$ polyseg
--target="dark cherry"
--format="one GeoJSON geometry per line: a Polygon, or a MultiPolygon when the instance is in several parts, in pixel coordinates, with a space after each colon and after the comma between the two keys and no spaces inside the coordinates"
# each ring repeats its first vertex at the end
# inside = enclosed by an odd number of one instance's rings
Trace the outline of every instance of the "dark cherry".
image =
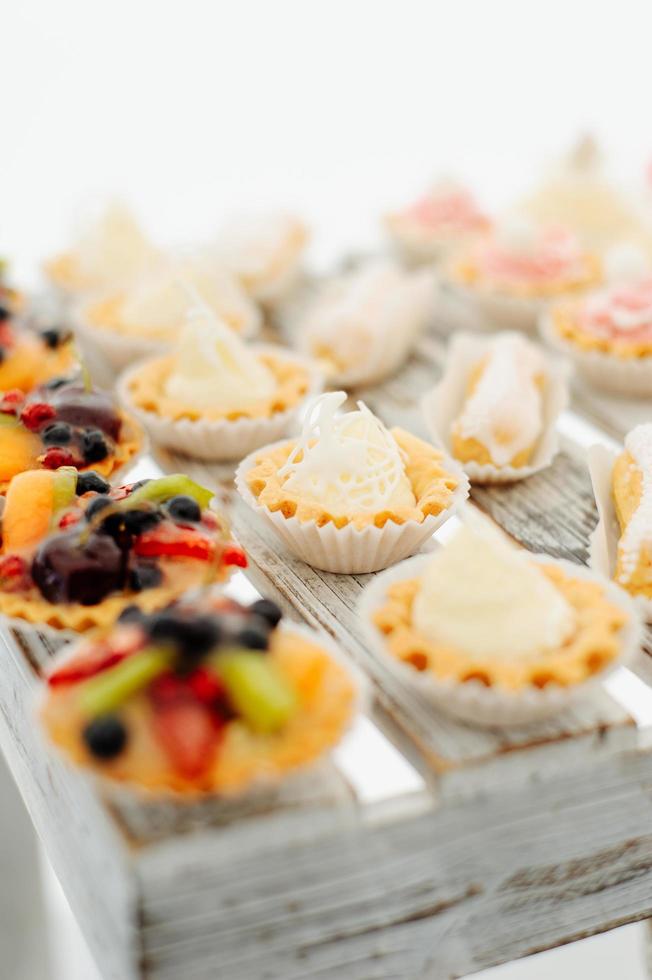
{"type": "Polygon", "coordinates": [[[85,513],[86,520],[90,522],[102,511],[108,507],[113,505],[113,502],[109,496],[105,495],[100,495],[92,499],[91,499],[86,508],[85,513]]]}
{"type": "Polygon", "coordinates": [[[138,592],[159,586],[163,580],[163,575],[159,566],[152,562],[140,562],[130,569],[128,578],[129,584],[134,591],[138,592]]]}
{"type": "Polygon", "coordinates": [[[248,608],[249,612],[261,617],[269,623],[270,627],[275,628],[282,618],[283,614],[279,606],[271,600],[263,598],[251,604],[248,608]]]}
{"type": "Polygon", "coordinates": [[[72,429],[66,422],[55,422],[48,425],[41,433],[42,442],[46,445],[67,445],[72,440],[72,429]]]}
{"type": "Polygon", "coordinates": [[[44,597],[51,602],[78,602],[84,605],[93,605],[99,603],[106,596],[122,587],[124,579],[122,551],[109,535],[93,533],[84,541],[78,530],[74,530],[45,539],[39,547],[32,562],[32,578],[44,597]]]}
{"type": "Polygon", "coordinates": [[[101,494],[107,494],[111,488],[109,482],[93,470],[78,474],[76,488],[77,495],[81,495],[91,491],[101,494]]]}
{"type": "Polygon", "coordinates": [[[90,721],[83,729],[83,739],[90,752],[97,758],[103,760],[109,760],[120,754],[125,747],[128,739],[127,729],[119,717],[110,714],[100,716],[90,721]]]}
{"type": "Polygon", "coordinates": [[[100,391],[88,391],[78,382],[64,384],[49,392],[49,402],[56,410],[57,419],[77,427],[98,429],[115,440],[119,438],[121,426],[121,418],[110,395],[100,391]]]}

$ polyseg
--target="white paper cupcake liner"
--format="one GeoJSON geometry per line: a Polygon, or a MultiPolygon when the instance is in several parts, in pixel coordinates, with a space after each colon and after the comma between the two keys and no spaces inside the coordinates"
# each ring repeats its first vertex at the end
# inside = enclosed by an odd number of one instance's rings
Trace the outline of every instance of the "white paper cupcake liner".
{"type": "Polygon", "coordinates": [[[422,554],[380,574],[366,587],[358,604],[358,611],[370,650],[402,679],[427,697],[435,707],[458,719],[480,727],[503,727],[529,724],[563,712],[587,696],[615,669],[626,664],[638,651],[642,636],[642,625],[635,606],[623,590],[591,570],[567,561],[553,559],[546,555],[528,555],[529,559],[538,563],[557,565],[576,578],[598,581],[604,588],[608,600],[628,614],[628,622],[622,633],[621,654],[603,670],[582,683],[572,686],[549,685],[541,689],[532,687],[522,691],[512,691],[505,688],[488,687],[476,681],[460,683],[451,679],[438,678],[431,672],[420,672],[399,660],[388,650],[384,635],[373,623],[373,615],[384,603],[388,586],[395,582],[419,577],[432,557],[422,554]]]}
{"type": "Polygon", "coordinates": [[[446,279],[447,289],[468,312],[472,319],[474,329],[478,331],[515,330],[535,335],[540,316],[548,306],[550,301],[545,298],[521,297],[495,292],[483,287],[468,286],[453,280],[446,279]]]}
{"type": "MultiPolygon", "coordinates": [[[[613,496],[612,477],[616,454],[602,445],[593,445],[588,452],[588,464],[599,517],[599,521],[590,537],[590,565],[595,571],[612,580],[615,574],[617,559],[617,550],[620,537],[620,529],[616,514],[613,496]]],[[[652,599],[641,596],[632,596],[633,600],[642,615],[648,623],[652,623],[652,599]]]]}
{"type": "MultiPolygon", "coordinates": [[[[321,527],[313,521],[301,522],[296,517],[286,518],[279,512],[273,512],[261,505],[249,489],[246,476],[256,463],[258,451],[246,457],[240,464],[235,475],[235,486],[244,500],[277,534],[291,552],[309,565],[325,571],[346,574],[359,574],[373,572],[395,563],[417,551],[451,515],[459,509],[468,496],[469,486],[466,476],[458,463],[445,456],[443,466],[459,480],[448,507],[441,514],[427,516],[422,523],[408,521],[401,525],[388,521],[382,529],[372,525],[360,530],[350,524],[338,529],[331,522],[321,527]]],[[[270,451],[286,442],[282,440],[267,447],[270,451]]]]}
{"type": "Polygon", "coordinates": [[[173,420],[142,409],[135,405],[129,391],[130,380],[142,368],[143,364],[136,364],[121,375],[117,383],[118,397],[129,412],[136,416],[149,433],[154,443],[194,458],[214,462],[240,459],[257,449],[284,436],[292,433],[308,400],[321,393],[323,389],[323,377],[314,362],[276,346],[266,345],[255,345],[250,349],[255,352],[273,354],[275,358],[302,366],[309,372],[309,386],[305,395],[292,407],[266,418],[242,418],[234,420],[187,419],[173,420]]]}
{"type": "MultiPolygon", "coordinates": [[[[181,832],[209,825],[222,825],[267,811],[276,806],[287,808],[333,803],[332,793],[325,777],[325,769],[334,751],[369,704],[369,684],[364,674],[345,656],[328,635],[300,624],[282,622],[281,629],[304,636],[326,651],[332,659],[345,667],[355,686],[356,698],[347,724],[336,743],[327,747],[312,760],[296,767],[287,773],[269,772],[262,775],[246,790],[224,796],[216,793],[183,794],[168,790],[158,791],[133,784],[111,780],[95,770],[76,766],[57,746],[50,746],[51,751],[64,758],[68,765],[87,775],[133,836],[140,840],[148,840],[174,832],[181,832]]],[[[75,654],[74,648],[69,646],[52,658],[52,668],[75,654]]],[[[37,692],[34,699],[34,713],[36,717],[48,688],[44,685],[37,692]]]]}
{"type": "MultiPolygon", "coordinates": [[[[495,338],[489,338],[471,334],[457,334],[450,343],[444,375],[438,384],[422,398],[422,408],[425,420],[433,440],[451,454],[451,432],[454,421],[460,416],[467,396],[467,381],[472,368],[484,357],[495,338]]],[[[510,466],[497,467],[491,464],[479,464],[472,461],[461,463],[472,483],[487,484],[514,482],[526,478],[550,465],[559,449],[559,441],[556,426],[557,419],[568,403],[568,372],[564,364],[549,364],[543,402],[544,428],[529,464],[518,468],[510,466]]]]}
{"type": "Polygon", "coordinates": [[[545,311],[540,317],[539,328],[541,336],[547,344],[570,359],[579,375],[591,385],[600,390],[629,398],[643,398],[652,400],[652,356],[637,358],[625,358],[599,351],[588,351],[559,336],[549,313],[545,311]]]}

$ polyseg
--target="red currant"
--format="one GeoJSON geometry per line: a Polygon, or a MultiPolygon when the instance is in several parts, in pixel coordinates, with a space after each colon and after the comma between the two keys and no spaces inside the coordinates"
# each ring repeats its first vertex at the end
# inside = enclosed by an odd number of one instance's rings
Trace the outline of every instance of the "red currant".
{"type": "Polygon", "coordinates": [[[226,689],[222,681],[215,673],[204,667],[199,667],[188,677],[188,685],[197,699],[203,703],[210,704],[225,696],[226,689]]]}
{"type": "Polygon", "coordinates": [[[4,393],[0,402],[0,410],[6,414],[17,414],[18,409],[25,399],[25,394],[19,389],[11,389],[4,393]]]}
{"type": "MultiPolygon", "coordinates": [[[[45,403],[40,403],[36,402],[27,405],[22,411],[20,417],[23,424],[32,431],[36,431],[47,422],[55,418],[56,412],[52,405],[45,403]]],[[[61,463],[59,465],[69,465],[71,464],[61,463]]]]}
{"type": "Polygon", "coordinates": [[[23,558],[17,555],[8,555],[0,558],[0,578],[4,589],[10,591],[21,586],[27,575],[27,563],[23,558]]]}
{"type": "Polygon", "coordinates": [[[75,459],[74,455],[70,450],[58,447],[50,447],[41,458],[42,465],[48,469],[56,469],[62,466],[77,466],[79,461],[75,459]]]}

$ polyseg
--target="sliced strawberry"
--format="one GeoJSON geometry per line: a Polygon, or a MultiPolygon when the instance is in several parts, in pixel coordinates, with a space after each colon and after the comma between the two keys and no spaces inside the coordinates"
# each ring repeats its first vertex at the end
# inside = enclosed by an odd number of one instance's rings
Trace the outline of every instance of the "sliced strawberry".
{"type": "Polygon", "coordinates": [[[225,548],[222,555],[222,561],[224,565],[246,568],[248,564],[248,561],[245,552],[239,547],[232,545],[225,548]]]}
{"type": "Polygon", "coordinates": [[[121,651],[108,650],[104,648],[100,648],[92,654],[85,653],[80,658],[66,663],[49,675],[47,683],[51,686],[56,686],[76,683],[89,678],[116,665],[126,658],[128,654],[121,651]]]}
{"type": "Polygon", "coordinates": [[[190,529],[182,528],[170,522],[163,522],[156,527],[145,532],[136,538],[134,542],[134,550],[137,555],[147,557],[185,557],[208,561],[214,557],[216,549],[215,542],[190,529]]]}
{"type": "Polygon", "coordinates": [[[200,666],[193,671],[188,678],[188,685],[197,700],[207,705],[215,705],[226,696],[226,688],[221,679],[212,671],[204,667],[200,666]]]}
{"type": "Polygon", "coordinates": [[[176,770],[185,777],[191,779],[201,775],[212,763],[221,733],[210,710],[195,700],[183,699],[157,705],[153,715],[154,734],[176,770]]]}

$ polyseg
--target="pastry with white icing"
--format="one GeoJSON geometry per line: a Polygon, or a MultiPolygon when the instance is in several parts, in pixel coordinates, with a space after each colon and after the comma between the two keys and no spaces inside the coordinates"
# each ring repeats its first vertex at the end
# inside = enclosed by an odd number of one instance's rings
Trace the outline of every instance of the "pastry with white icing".
{"type": "Polygon", "coordinates": [[[469,190],[457,181],[442,177],[432,185],[428,192],[406,207],[385,216],[384,225],[393,242],[405,257],[415,262],[426,262],[439,261],[449,255],[471,237],[487,232],[491,226],[491,221],[469,190]]]}
{"type": "Polygon", "coordinates": [[[624,450],[616,459],[613,470],[613,497],[620,533],[617,549],[615,579],[621,586],[634,595],[652,598],[652,423],[638,425],[626,437],[624,450]]]}
{"type": "Polygon", "coordinates": [[[312,404],[299,438],[265,447],[242,462],[236,475],[236,484],[247,502],[266,517],[291,548],[309,563],[335,571],[372,571],[413,552],[451,512],[468,490],[462,471],[438,449],[399,428],[388,429],[361,401],[353,411],[341,412],[347,396],[343,391],[323,395],[312,404]]]}
{"type": "Polygon", "coordinates": [[[589,680],[603,676],[628,654],[638,636],[638,619],[630,600],[615,585],[584,569],[544,556],[534,556],[515,545],[486,520],[468,514],[462,526],[431,555],[419,556],[378,577],[367,589],[359,609],[373,649],[401,666],[402,673],[441,707],[475,723],[500,724],[524,722],[566,707],[572,694],[589,680]]]}
{"type": "Polygon", "coordinates": [[[284,299],[294,286],[298,276],[308,238],[308,232],[304,224],[294,216],[286,213],[272,213],[256,215],[246,215],[230,220],[222,230],[215,245],[215,257],[234,275],[252,298],[264,305],[272,306],[284,299]]]}
{"type": "Polygon", "coordinates": [[[347,386],[375,383],[392,374],[408,356],[432,312],[435,288],[433,275],[428,271],[407,272],[388,260],[370,260],[353,271],[336,278],[323,286],[302,316],[299,325],[299,342],[302,349],[321,363],[331,383],[347,386]]]}
{"type": "Polygon", "coordinates": [[[239,459],[255,448],[292,431],[297,415],[309,397],[321,390],[321,376],[316,366],[306,359],[277,347],[245,344],[197,293],[187,312],[177,341],[170,353],[143,360],[125,372],[118,384],[121,399],[145,425],[156,443],[206,460],[239,459]]]}

